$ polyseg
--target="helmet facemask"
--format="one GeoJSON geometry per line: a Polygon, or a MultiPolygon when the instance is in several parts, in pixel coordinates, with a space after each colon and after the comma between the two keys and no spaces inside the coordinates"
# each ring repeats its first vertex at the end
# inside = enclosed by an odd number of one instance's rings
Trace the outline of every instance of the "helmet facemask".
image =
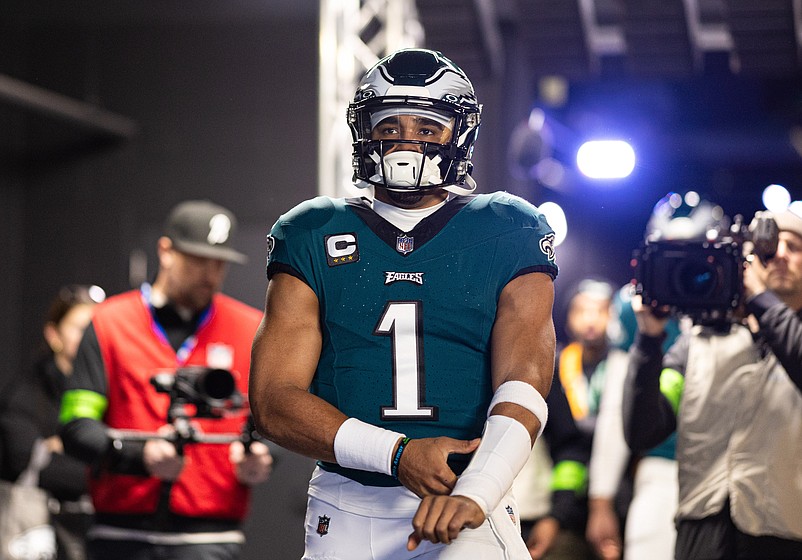
{"type": "Polygon", "coordinates": [[[424,191],[442,188],[445,177],[449,175],[452,163],[449,157],[454,119],[446,113],[428,109],[411,109],[402,105],[391,108],[383,107],[377,111],[370,112],[370,131],[366,135],[369,139],[361,144],[366,158],[363,162],[365,175],[370,184],[395,192],[424,191]]]}

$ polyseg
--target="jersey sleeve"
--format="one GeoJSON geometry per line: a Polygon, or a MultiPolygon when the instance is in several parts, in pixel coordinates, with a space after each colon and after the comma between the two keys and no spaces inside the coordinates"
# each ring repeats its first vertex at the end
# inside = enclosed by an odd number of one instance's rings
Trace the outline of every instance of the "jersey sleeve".
{"type": "Polygon", "coordinates": [[[322,196],[300,204],[278,219],[267,238],[267,273],[268,279],[281,272],[297,277],[315,289],[315,257],[313,249],[313,233],[330,219],[333,213],[333,206],[330,199],[322,196]]]}
{"type": "Polygon", "coordinates": [[[516,196],[504,194],[490,204],[495,214],[507,224],[507,234],[501,237],[500,254],[512,260],[508,265],[511,272],[510,280],[522,275],[534,272],[542,272],[554,279],[558,273],[558,267],[556,263],[554,243],[555,235],[546,218],[535,206],[516,196]]]}

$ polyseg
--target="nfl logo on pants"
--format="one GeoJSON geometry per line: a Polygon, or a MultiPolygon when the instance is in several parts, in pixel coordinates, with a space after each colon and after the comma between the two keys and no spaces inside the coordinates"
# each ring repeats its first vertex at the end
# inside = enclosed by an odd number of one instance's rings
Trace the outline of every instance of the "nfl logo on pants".
{"type": "Polygon", "coordinates": [[[317,529],[316,531],[321,537],[327,534],[329,529],[330,517],[323,515],[325,516],[319,516],[318,521],[317,529]]]}

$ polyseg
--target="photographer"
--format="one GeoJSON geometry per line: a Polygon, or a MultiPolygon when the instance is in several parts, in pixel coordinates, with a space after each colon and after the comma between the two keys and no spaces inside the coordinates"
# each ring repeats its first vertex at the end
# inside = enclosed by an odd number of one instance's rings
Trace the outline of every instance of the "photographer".
{"type": "Polygon", "coordinates": [[[98,306],[79,348],[70,385],[61,403],[61,434],[66,452],[91,465],[90,490],[96,512],[96,523],[89,531],[89,555],[96,560],[114,559],[233,560],[239,557],[244,539],[240,526],[247,512],[251,486],[267,479],[273,458],[264,444],[240,438],[246,426],[246,410],[225,410],[227,401],[247,392],[251,342],[261,317],[260,311],[219,293],[230,262],[243,262],[246,257],[230,247],[235,217],[226,209],[206,201],[186,201],[173,208],[157,246],[159,266],[154,283],[110,298],[98,306]],[[211,405],[220,405],[224,410],[216,412],[211,405]]]}
{"type": "Polygon", "coordinates": [[[710,316],[694,312],[694,326],[663,355],[661,349],[666,321],[660,299],[645,306],[638,295],[633,300],[639,331],[633,346],[624,399],[624,428],[627,441],[633,450],[644,450],[658,443],[676,428],[679,472],[679,506],[677,516],[676,559],[802,559],[802,409],[802,218],[789,210],[775,216],[779,240],[774,255],[750,255],[742,264],[742,292],[747,320],[707,321],[710,316]]]}

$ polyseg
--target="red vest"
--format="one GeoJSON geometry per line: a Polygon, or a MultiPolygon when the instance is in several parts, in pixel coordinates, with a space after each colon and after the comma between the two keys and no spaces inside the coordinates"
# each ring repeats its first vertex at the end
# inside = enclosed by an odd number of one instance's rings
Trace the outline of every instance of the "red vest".
{"type": "MultiPolygon", "coordinates": [[[[93,321],[106,371],[108,407],[103,420],[111,428],[154,431],[165,425],[170,396],[157,392],[149,380],[156,373],[173,372],[180,366],[210,366],[228,369],[234,374],[240,391],[247,395],[251,345],[262,314],[257,310],[222,294],[215,295],[208,318],[195,333],[196,343],[183,364],[179,364],[176,353],[158,330],[140,292],[136,290],[113,297],[96,308],[93,321]]],[[[185,466],[172,488],[170,506],[172,512],[185,516],[242,520],[247,512],[250,493],[248,488],[238,482],[229,459],[229,444],[193,444],[184,446],[185,466]]],[[[161,483],[158,479],[104,472],[90,482],[90,488],[96,511],[103,513],[130,514],[150,514],[156,511],[161,483]]],[[[247,410],[243,415],[229,418],[195,420],[203,432],[241,433],[247,410]]]]}

